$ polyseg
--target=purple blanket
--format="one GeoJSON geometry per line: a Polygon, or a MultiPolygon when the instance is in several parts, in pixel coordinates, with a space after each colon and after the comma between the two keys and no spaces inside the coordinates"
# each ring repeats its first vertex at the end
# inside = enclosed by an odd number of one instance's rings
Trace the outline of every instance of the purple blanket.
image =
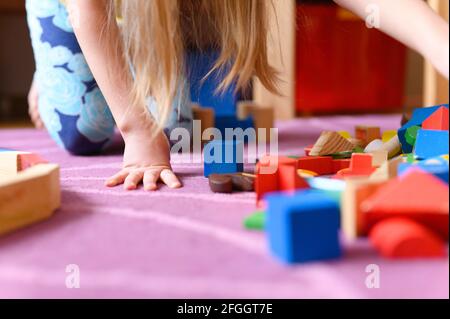
{"type": "MultiPolygon", "coordinates": [[[[246,231],[242,226],[242,219],[255,210],[255,195],[248,193],[228,195],[211,194],[200,164],[175,164],[174,168],[182,179],[185,186],[180,190],[170,190],[163,186],[160,192],[146,193],[142,190],[131,192],[103,187],[104,180],[121,166],[121,154],[93,157],[73,157],[60,150],[48,137],[46,133],[33,130],[0,130],[0,147],[36,152],[61,166],[63,207],[50,220],[0,238],[0,297],[7,298],[17,297],[100,298],[119,297],[128,298],[383,298],[449,298],[449,259],[402,261],[391,261],[380,258],[365,239],[352,243],[344,242],[345,257],[341,260],[286,267],[269,255],[263,233],[246,231]],[[366,288],[366,265],[375,264],[380,267],[380,289],[366,288]],[[66,266],[76,264],[80,272],[80,289],[66,288],[66,266]]],[[[399,124],[399,116],[367,116],[363,117],[334,117],[305,119],[280,123],[281,154],[300,155],[303,147],[313,142],[323,130],[352,130],[357,123],[378,125],[385,129],[396,129],[399,124]]]]}

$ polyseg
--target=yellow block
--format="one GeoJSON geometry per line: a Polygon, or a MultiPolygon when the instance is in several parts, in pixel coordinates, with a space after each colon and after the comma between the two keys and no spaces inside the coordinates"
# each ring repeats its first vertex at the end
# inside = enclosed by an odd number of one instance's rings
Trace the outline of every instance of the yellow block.
{"type": "Polygon", "coordinates": [[[382,139],[382,141],[385,143],[389,141],[397,135],[397,131],[393,130],[390,130],[383,132],[382,139]]]}
{"type": "Polygon", "coordinates": [[[338,133],[343,137],[347,139],[350,139],[352,137],[350,133],[346,131],[339,131],[338,133]]]}
{"type": "Polygon", "coordinates": [[[317,177],[318,175],[318,173],[308,170],[300,169],[297,171],[300,176],[304,178],[308,178],[317,177]]]}

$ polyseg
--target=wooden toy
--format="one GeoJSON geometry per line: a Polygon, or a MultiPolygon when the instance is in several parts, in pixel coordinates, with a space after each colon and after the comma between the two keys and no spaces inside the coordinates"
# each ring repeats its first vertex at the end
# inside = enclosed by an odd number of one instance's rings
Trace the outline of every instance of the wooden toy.
{"type": "Polygon", "coordinates": [[[398,174],[401,176],[405,174],[409,169],[413,168],[417,168],[432,174],[448,184],[449,182],[449,161],[441,157],[436,157],[438,158],[433,158],[415,163],[414,164],[410,163],[401,163],[398,168],[398,174]]]}
{"type": "Polygon", "coordinates": [[[288,264],[327,259],[334,259],[341,256],[341,251],[338,234],[339,224],[339,208],[337,203],[332,199],[320,192],[308,190],[310,191],[301,191],[291,195],[287,194],[272,194],[267,196],[268,206],[266,213],[266,232],[271,252],[275,256],[280,260],[288,264]]]}
{"type": "Polygon", "coordinates": [[[388,161],[388,152],[384,150],[379,150],[370,153],[372,156],[372,166],[377,168],[384,164],[384,163],[388,161]]]}
{"type": "Polygon", "coordinates": [[[365,142],[359,139],[354,138],[350,138],[346,140],[350,141],[349,142],[355,146],[364,148],[365,146],[365,142]]]}
{"type": "Polygon", "coordinates": [[[359,179],[347,180],[345,183],[345,189],[342,196],[341,215],[341,226],[343,231],[347,238],[354,239],[358,237],[367,235],[367,223],[365,219],[365,215],[361,209],[361,203],[373,194],[386,183],[383,181],[372,181],[365,178],[359,179]]]}
{"type": "Polygon", "coordinates": [[[371,153],[377,151],[378,151],[382,148],[384,144],[381,139],[376,139],[367,144],[367,145],[364,150],[364,153],[371,153]]]}
{"type": "Polygon", "coordinates": [[[393,158],[401,153],[402,149],[402,148],[401,144],[397,135],[394,136],[394,137],[389,140],[389,141],[384,143],[382,147],[379,149],[382,150],[387,151],[389,160],[390,159],[393,158]]]}
{"type": "Polygon", "coordinates": [[[59,167],[53,164],[38,164],[17,173],[0,178],[0,235],[8,233],[12,231],[49,218],[60,205],[60,200],[59,167]]]}
{"type": "Polygon", "coordinates": [[[309,188],[309,185],[297,172],[299,168],[298,161],[287,157],[265,156],[256,164],[256,172],[255,189],[257,197],[257,204],[259,205],[265,194],[278,191],[294,191],[298,189],[302,189],[309,188]]]}
{"type": "Polygon", "coordinates": [[[201,107],[195,104],[194,104],[192,109],[193,113],[193,116],[194,120],[197,120],[201,122],[201,135],[203,136],[204,131],[209,128],[214,128],[215,126],[215,116],[214,109],[212,108],[205,107],[201,107]]]}
{"type": "Polygon", "coordinates": [[[409,127],[416,126],[421,126],[425,120],[429,117],[436,111],[443,106],[448,109],[448,105],[442,105],[438,106],[428,107],[423,108],[419,108],[414,111],[410,120],[398,130],[398,137],[400,142],[402,146],[403,153],[407,154],[413,152],[413,145],[408,143],[406,140],[406,132],[409,127]]]}
{"type": "Polygon", "coordinates": [[[309,156],[321,156],[328,155],[336,153],[348,151],[352,151],[355,147],[353,144],[336,132],[328,131],[324,131],[321,135],[317,141],[314,145],[309,154],[309,156]]]}
{"type": "Polygon", "coordinates": [[[301,169],[313,171],[319,175],[330,175],[334,173],[333,164],[333,158],[331,157],[321,157],[317,156],[319,157],[303,157],[298,159],[298,168],[301,169]]]}
{"type": "Polygon", "coordinates": [[[232,174],[211,174],[209,177],[209,185],[211,190],[216,193],[231,193],[235,191],[249,192],[254,191],[254,184],[256,176],[251,174],[243,173],[236,173],[232,174]]]}
{"type": "Polygon", "coordinates": [[[230,141],[214,140],[205,145],[204,151],[204,176],[207,177],[212,174],[222,174],[242,172],[244,168],[243,161],[244,146],[242,141],[230,141]]]}
{"type": "Polygon", "coordinates": [[[381,220],[394,217],[404,217],[412,219],[428,227],[447,240],[449,231],[449,188],[447,184],[429,173],[416,169],[412,169],[402,176],[389,182],[368,198],[361,205],[361,210],[365,213],[369,229],[381,220]]]}
{"type": "Polygon", "coordinates": [[[355,138],[359,140],[363,141],[363,145],[365,146],[371,142],[376,139],[381,139],[381,131],[380,127],[372,126],[366,126],[360,125],[355,127],[355,138]]]}
{"type": "Polygon", "coordinates": [[[39,155],[31,153],[26,152],[10,151],[5,151],[0,154],[0,176],[10,175],[16,175],[20,171],[24,170],[34,165],[48,163],[46,160],[42,159],[39,155]]]}
{"type": "Polygon", "coordinates": [[[342,178],[371,176],[370,175],[377,169],[372,165],[373,157],[371,154],[353,154],[350,164],[350,167],[339,171],[336,176],[342,178]]]}
{"type": "Polygon", "coordinates": [[[319,176],[316,172],[310,171],[311,170],[298,169],[297,173],[303,178],[313,178],[319,176]]]}
{"type": "Polygon", "coordinates": [[[351,134],[349,132],[345,131],[339,131],[338,133],[343,137],[347,139],[348,139],[352,138],[351,134]]]}
{"type": "Polygon", "coordinates": [[[244,227],[249,230],[264,230],[265,226],[266,214],[264,211],[258,211],[244,219],[244,227]]]}
{"type": "Polygon", "coordinates": [[[397,131],[395,130],[386,130],[388,131],[384,131],[382,135],[382,139],[383,143],[386,143],[396,136],[397,136],[397,131]]]}
{"type": "Polygon", "coordinates": [[[386,220],[381,221],[373,227],[370,233],[370,240],[373,245],[382,256],[388,258],[415,258],[446,257],[446,246],[443,240],[432,231],[421,224],[407,218],[391,218],[386,220]]]}
{"type": "Polygon", "coordinates": [[[428,130],[449,130],[449,109],[443,106],[438,109],[423,122],[422,127],[423,129],[428,130]]]}
{"type": "Polygon", "coordinates": [[[412,126],[406,129],[405,138],[406,142],[410,145],[414,147],[415,143],[416,143],[417,135],[418,131],[422,128],[419,126],[412,126]]]}
{"type": "Polygon", "coordinates": [[[347,169],[350,167],[351,163],[351,159],[333,159],[332,164],[332,174],[335,174],[342,170],[347,169]]]}
{"type": "MultiPolygon", "coordinates": [[[[271,140],[271,133],[270,129],[274,127],[274,109],[271,107],[257,105],[254,101],[240,101],[237,106],[237,115],[240,120],[244,120],[249,117],[253,118],[255,130],[256,129],[257,133],[259,129],[265,129],[265,135],[261,135],[261,138],[263,138],[263,141],[267,141],[267,142],[271,140]]],[[[259,139],[259,134],[257,136],[259,139]]]]}
{"type": "Polygon", "coordinates": [[[422,159],[426,159],[443,155],[449,154],[449,131],[427,130],[421,129],[418,133],[414,153],[418,158],[422,159]]]}
{"type": "Polygon", "coordinates": [[[401,157],[397,157],[395,158],[385,162],[378,168],[375,171],[369,178],[372,181],[387,181],[397,177],[398,175],[398,170],[399,166],[403,163],[403,158],[401,157]]]}

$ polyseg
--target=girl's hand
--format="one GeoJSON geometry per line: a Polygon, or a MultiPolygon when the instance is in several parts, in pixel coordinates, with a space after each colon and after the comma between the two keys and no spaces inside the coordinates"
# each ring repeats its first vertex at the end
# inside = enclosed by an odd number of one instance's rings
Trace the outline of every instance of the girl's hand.
{"type": "Polygon", "coordinates": [[[138,186],[142,181],[146,191],[153,191],[158,189],[157,183],[160,180],[171,188],[180,188],[182,184],[173,172],[170,163],[170,155],[169,144],[164,133],[160,132],[157,136],[152,139],[151,133],[143,134],[138,134],[134,133],[124,136],[125,143],[124,160],[123,169],[106,181],[105,185],[109,187],[114,187],[123,183],[126,190],[136,190],[138,186]]]}
{"type": "Polygon", "coordinates": [[[43,129],[44,127],[43,121],[41,120],[38,107],[38,100],[39,96],[36,83],[35,84],[35,80],[33,80],[28,95],[28,101],[29,109],[28,111],[31,119],[33,123],[37,129],[43,129]]]}

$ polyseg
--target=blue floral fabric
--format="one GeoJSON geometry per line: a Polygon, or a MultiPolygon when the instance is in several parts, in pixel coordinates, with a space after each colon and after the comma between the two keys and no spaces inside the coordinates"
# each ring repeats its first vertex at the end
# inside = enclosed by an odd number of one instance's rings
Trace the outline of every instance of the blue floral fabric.
{"type": "MultiPolygon", "coordinates": [[[[62,147],[75,154],[86,155],[101,152],[111,141],[114,134],[115,123],[107,104],[90,70],[79,45],[70,23],[67,10],[58,0],[27,0],[26,5],[28,22],[36,64],[35,79],[38,87],[39,97],[39,111],[42,119],[52,138],[62,147]]],[[[184,127],[191,130],[192,120],[192,113],[188,99],[180,97],[188,95],[179,94],[179,99],[174,102],[173,112],[167,125],[167,132],[176,127],[184,127]]],[[[155,115],[156,105],[150,97],[148,106],[151,112],[155,115]]]]}

